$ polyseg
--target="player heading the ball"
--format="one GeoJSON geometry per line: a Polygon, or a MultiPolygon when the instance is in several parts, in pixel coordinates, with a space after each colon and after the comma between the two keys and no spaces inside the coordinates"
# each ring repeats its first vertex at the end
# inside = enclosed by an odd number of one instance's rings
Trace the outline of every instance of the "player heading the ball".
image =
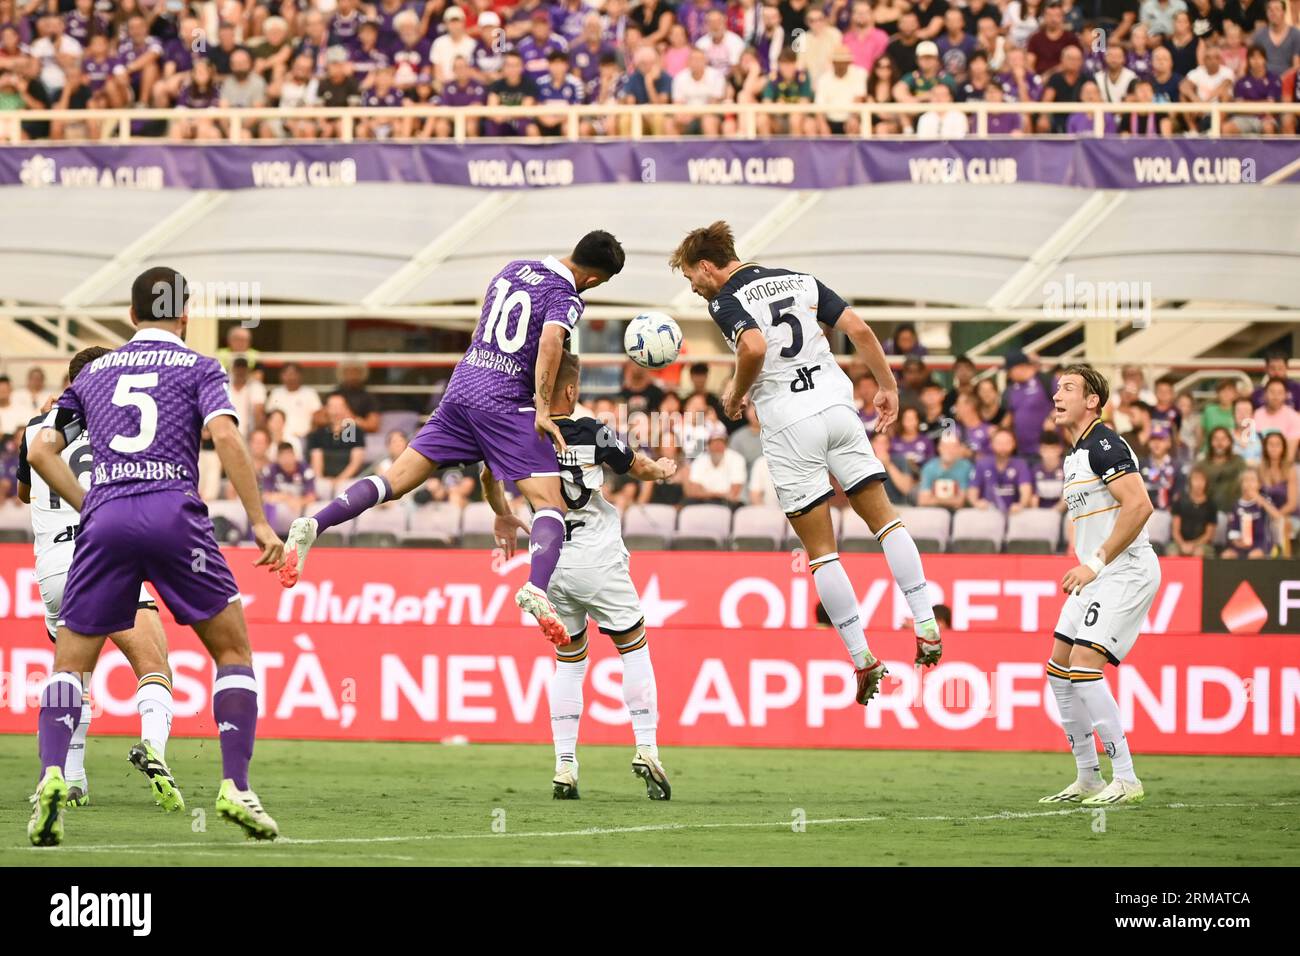
{"type": "Polygon", "coordinates": [[[883,431],[898,417],[898,387],[877,336],[841,297],[810,274],[738,260],[731,226],[720,221],[689,232],[669,261],[709,303],[709,312],[736,355],[734,376],[722,394],[726,415],[738,419],[750,395],[760,424],[760,440],[780,504],[806,550],[818,595],[856,666],[858,703],[867,704],[887,670],[868,648],[855,591],[838,558],[828,502],[833,493],[828,474],[834,474],[853,506],[875,535],[914,617],[917,666],[936,664],[943,652],[918,550],[884,492],[885,469],[875,455],[854,403],[852,383],[835,360],[824,329],[844,331],[879,383],[875,404],[883,431]]]}
{"type": "MultiPolygon", "coordinates": [[[[466,356],[457,364],[438,408],[384,477],[371,476],[353,484],[314,516],[295,519],[288,534],[282,584],[292,588],[304,569],[307,554],[319,533],[351,520],[377,504],[403,496],[423,484],[440,467],[485,462],[497,478],[514,481],[534,511],[529,544],[531,563],[529,579],[515,594],[516,605],[536,617],[546,638],[558,646],[567,645],[571,638],[546,593],[565,539],[564,506],[556,449],[565,450],[564,436],[551,418],[550,403],[562,352],[585,307],[580,294],[608,281],[622,270],[626,254],[617,239],[606,231],[586,233],[567,257],[511,261],[490,280],[479,320],[466,356]]],[[[496,517],[496,536],[513,536],[522,523],[512,515],[496,517]]]]}

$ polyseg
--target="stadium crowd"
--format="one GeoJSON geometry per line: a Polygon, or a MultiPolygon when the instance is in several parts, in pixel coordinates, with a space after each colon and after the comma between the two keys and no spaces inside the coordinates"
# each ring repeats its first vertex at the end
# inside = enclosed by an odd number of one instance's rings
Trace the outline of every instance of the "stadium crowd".
{"type": "MultiPolygon", "coordinates": [[[[1218,381],[1213,400],[1200,402],[1171,375],[1149,383],[1138,366],[1124,367],[1114,385],[1105,417],[1133,448],[1153,506],[1168,517],[1162,548],[1169,554],[1253,558],[1290,556],[1300,525],[1300,381],[1290,377],[1286,352],[1270,351],[1264,374],[1253,389],[1243,388],[1240,375],[1218,381]]],[[[1065,511],[1062,462],[1068,449],[1053,422],[1054,371],[1020,350],[1007,352],[1001,374],[980,374],[970,358],[958,356],[949,373],[933,372],[912,325],[900,324],[884,347],[902,360],[899,382],[902,412],[891,434],[873,433],[873,446],[887,470],[886,490],[894,504],[951,511],[981,510],[1008,517],[1027,511],[1054,512],[1057,528],[1065,511]]],[[[297,364],[263,367],[246,328],[234,327],[219,357],[229,372],[231,394],[262,481],[263,491],[280,527],[363,474],[385,474],[425,417],[415,410],[381,410],[380,398],[368,390],[365,365],[345,361],[333,386],[308,386],[297,364]]],[[[678,472],[667,482],[648,483],[609,474],[604,494],[624,514],[635,505],[666,506],[676,511],[694,505],[778,507],[751,407],[741,420],[728,420],[704,362],[655,374],[628,361],[616,391],[585,398],[585,409],[649,455],[677,459],[678,472]]],[[[0,374],[0,534],[23,527],[15,490],[17,451],[23,428],[54,395],[39,368],[31,368],[20,387],[0,374]]],[[[406,499],[377,509],[460,511],[483,498],[474,470],[449,466],[406,499]]],[[[210,443],[200,455],[200,492],[209,503],[235,499],[210,443]]],[[[865,367],[849,367],[864,428],[873,430],[877,384],[865,367]]],[[[843,510],[848,501],[838,492],[831,505],[843,510]]]]}
{"type": "MultiPolygon", "coordinates": [[[[1294,102],[1300,47],[1300,0],[830,0],[635,0],[380,0],[373,4],[341,0],[0,0],[0,128],[4,110],[141,106],[185,108],[184,121],[132,121],[133,133],[181,139],[219,139],[230,132],[225,121],[203,115],[211,107],[549,105],[556,109],[534,119],[470,119],[467,136],[563,136],[569,104],[814,104],[828,111],[758,116],[759,135],[859,134],[859,104],[871,104],[875,133],[950,138],[967,135],[976,120],[946,108],[952,102],[1294,102]],[[888,112],[888,104],[917,102],[934,107],[916,116],[888,112]]],[[[1093,133],[1094,121],[1088,113],[1036,114],[1030,110],[989,116],[989,133],[1093,133]]],[[[1209,128],[1204,113],[1107,114],[1104,135],[1169,135],[1209,128]]],[[[398,115],[364,118],[354,131],[360,138],[446,138],[454,133],[451,121],[398,115]]],[[[653,117],[648,131],[668,135],[732,135],[740,128],[734,115],[653,117]]],[[[336,137],[338,123],[300,118],[244,122],[246,135],[267,138],[336,137]]],[[[1295,115],[1235,114],[1224,123],[1224,134],[1296,133],[1295,115]]],[[[23,139],[98,137],[95,122],[22,122],[23,139]]],[[[621,118],[594,116],[581,122],[582,135],[619,135],[621,118]]]]}

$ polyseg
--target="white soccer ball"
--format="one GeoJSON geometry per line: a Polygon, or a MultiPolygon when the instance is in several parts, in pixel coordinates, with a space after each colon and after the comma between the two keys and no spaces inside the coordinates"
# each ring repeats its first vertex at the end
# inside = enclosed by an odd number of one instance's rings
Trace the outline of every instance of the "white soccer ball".
{"type": "Polygon", "coordinates": [[[638,315],[629,322],[624,335],[625,353],[637,364],[647,368],[663,368],[677,359],[681,349],[683,338],[681,330],[675,320],[666,314],[658,312],[646,312],[638,315]]]}

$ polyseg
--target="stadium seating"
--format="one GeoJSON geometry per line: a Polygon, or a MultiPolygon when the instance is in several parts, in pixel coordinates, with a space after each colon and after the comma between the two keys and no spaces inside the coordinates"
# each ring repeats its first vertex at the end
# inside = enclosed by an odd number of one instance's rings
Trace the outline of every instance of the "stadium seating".
{"type": "Polygon", "coordinates": [[[919,550],[924,553],[940,552],[946,549],[950,536],[951,514],[947,509],[939,507],[901,507],[897,509],[900,517],[912,536],[919,550]]]}
{"type": "Polygon", "coordinates": [[[1026,554],[1050,554],[1056,552],[1061,536],[1061,517],[1054,509],[1029,509],[1011,514],[1008,519],[1006,533],[1006,549],[1007,553],[1026,554]]]}
{"type": "Polygon", "coordinates": [[[672,539],[676,521],[676,511],[671,505],[659,504],[637,504],[629,507],[624,516],[624,541],[629,550],[654,550],[667,548],[672,539]]]}
{"type": "Polygon", "coordinates": [[[679,513],[677,527],[673,536],[673,547],[684,550],[719,550],[725,548],[730,536],[732,517],[731,509],[724,505],[696,504],[683,508],[679,513]]]}
{"type": "Polygon", "coordinates": [[[408,517],[406,509],[402,504],[394,504],[365,511],[355,519],[351,545],[361,547],[392,547],[397,545],[408,528],[408,517]]]}
{"type": "Polygon", "coordinates": [[[31,531],[31,519],[26,507],[16,507],[0,506],[0,543],[30,543],[33,539],[31,531]]]}
{"type": "Polygon", "coordinates": [[[461,546],[467,548],[490,549],[495,547],[493,528],[495,514],[487,502],[472,502],[464,509],[460,528],[461,546]]]}
{"type": "Polygon", "coordinates": [[[247,514],[241,502],[237,500],[223,499],[206,503],[218,540],[225,543],[236,543],[246,538],[249,533],[247,514]]]}
{"type": "MultiPolygon", "coordinates": [[[[802,544],[792,528],[787,524],[785,538],[782,547],[787,550],[802,549],[802,544]]],[[[834,534],[838,542],[842,526],[843,515],[840,509],[832,508],[830,511],[834,534]]]]}
{"type": "Polygon", "coordinates": [[[1006,520],[1001,512],[991,508],[987,509],[968,508],[957,511],[954,515],[950,548],[953,552],[970,554],[993,553],[1000,551],[1004,536],[1006,520]]]}
{"type": "Polygon", "coordinates": [[[846,508],[843,512],[839,537],[839,549],[844,552],[870,552],[879,553],[881,548],[879,543],[865,521],[851,508],[846,508]]]}
{"type": "MultiPolygon", "coordinates": [[[[323,547],[337,547],[349,544],[354,522],[347,522],[318,535],[315,545],[323,547]]],[[[328,504],[328,500],[321,500],[313,503],[305,508],[304,515],[308,517],[313,516],[328,504]]]]}
{"type": "Polygon", "coordinates": [[[735,550],[752,551],[776,551],[788,528],[786,516],[778,508],[756,505],[750,505],[739,508],[733,516],[732,535],[732,546],[735,550]]]}
{"type": "Polygon", "coordinates": [[[418,507],[410,514],[408,528],[398,536],[402,546],[414,548],[425,547],[449,547],[459,539],[460,515],[458,508],[449,503],[444,502],[428,504],[418,507]]]}

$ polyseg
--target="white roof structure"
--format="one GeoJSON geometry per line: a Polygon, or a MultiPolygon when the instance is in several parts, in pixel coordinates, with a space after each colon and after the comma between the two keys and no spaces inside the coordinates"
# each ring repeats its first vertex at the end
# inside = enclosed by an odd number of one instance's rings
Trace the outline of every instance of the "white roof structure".
{"type": "Polygon", "coordinates": [[[624,242],[629,260],[623,276],[587,295],[592,316],[619,317],[634,309],[658,308],[688,320],[705,320],[702,303],[666,265],[670,252],[688,229],[723,217],[734,226],[743,256],[812,271],[850,300],[884,309],[894,319],[1026,319],[1041,312],[1042,284],[1055,278],[1149,281],[1156,301],[1229,307],[1276,321],[1300,321],[1300,185],[1194,186],[1103,193],[1048,185],[874,185],[819,191],[727,186],[609,184],[540,190],[488,191],[437,185],[361,184],[347,188],[224,191],[0,190],[6,224],[0,235],[0,316],[120,318],[136,271],[163,261],[195,280],[259,283],[264,315],[277,319],[384,316],[459,326],[476,317],[485,279],[511,258],[562,252],[589,228],[608,228],[624,242]]]}

